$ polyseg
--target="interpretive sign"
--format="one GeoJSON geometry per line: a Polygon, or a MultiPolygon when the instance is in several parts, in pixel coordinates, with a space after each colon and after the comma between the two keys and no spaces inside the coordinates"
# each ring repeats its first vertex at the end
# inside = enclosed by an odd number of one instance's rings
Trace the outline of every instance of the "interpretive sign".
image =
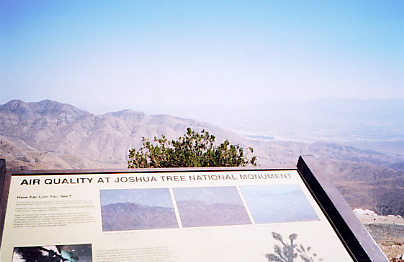
{"type": "Polygon", "coordinates": [[[96,261],[103,262],[120,261],[309,261],[359,261],[337,229],[298,169],[257,169],[253,170],[237,169],[194,170],[190,169],[162,170],[149,171],[136,170],[132,172],[38,173],[14,173],[11,177],[1,248],[1,261],[36,261],[28,259],[36,258],[40,261],[96,261]]]}

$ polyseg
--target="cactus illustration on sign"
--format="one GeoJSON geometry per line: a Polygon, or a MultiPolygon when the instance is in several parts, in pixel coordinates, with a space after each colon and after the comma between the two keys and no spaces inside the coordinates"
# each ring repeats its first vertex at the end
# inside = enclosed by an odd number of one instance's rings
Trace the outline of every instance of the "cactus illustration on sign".
{"type": "Polygon", "coordinates": [[[310,246],[306,248],[301,244],[299,246],[294,242],[297,238],[297,234],[294,233],[289,235],[289,243],[285,243],[281,234],[272,231],[272,235],[274,239],[279,241],[283,246],[275,245],[274,248],[274,253],[266,254],[266,258],[267,258],[269,262],[295,262],[300,261],[307,262],[324,261],[318,257],[316,253],[311,253],[312,248],[310,246]],[[301,260],[294,260],[299,258],[301,260]]]}

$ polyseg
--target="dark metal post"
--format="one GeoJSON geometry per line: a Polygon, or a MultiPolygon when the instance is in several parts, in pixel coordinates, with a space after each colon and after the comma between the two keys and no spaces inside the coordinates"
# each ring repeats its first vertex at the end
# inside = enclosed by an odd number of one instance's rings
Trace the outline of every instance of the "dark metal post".
{"type": "Polygon", "coordinates": [[[6,163],[5,159],[0,159],[0,198],[1,198],[3,190],[4,184],[6,173],[6,163]]]}
{"type": "Polygon", "coordinates": [[[1,243],[4,225],[5,219],[8,192],[9,188],[5,186],[6,182],[7,179],[9,184],[10,181],[7,178],[6,166],[6,162],[4,159],[0,159],[0,245],[1,247],[1,243]]]}

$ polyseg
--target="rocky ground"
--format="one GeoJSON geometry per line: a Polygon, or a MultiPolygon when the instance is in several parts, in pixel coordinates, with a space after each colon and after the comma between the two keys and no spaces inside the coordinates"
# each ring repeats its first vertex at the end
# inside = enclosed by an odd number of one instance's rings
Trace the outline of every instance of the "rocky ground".
{"type": "Polygon", "coordinates": [[[404,219],[400,216],[379,216],[374,212],[370,210],[365,210],[355,209],[354,212],[375,240],[386,256],[393,262],[404,262],[404,219]]]}

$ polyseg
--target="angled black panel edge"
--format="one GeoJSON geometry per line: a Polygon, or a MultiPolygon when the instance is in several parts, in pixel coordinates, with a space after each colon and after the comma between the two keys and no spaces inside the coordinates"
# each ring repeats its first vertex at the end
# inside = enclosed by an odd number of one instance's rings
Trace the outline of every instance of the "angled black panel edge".
{"type": "Polygon", "coordinates": [[[311,192],[336,232],[355,261],[372,261],[383,262],[388,260],[359,220],[355,215],[350,207],[326,174],[319,168],[317,163],[313,156],[301,156],[298,161],[297,168],[304,182],[311,192]]]}
{"type": "Polygon", "coordinates": [[[5,181],[6,173],[6,163],[5,159],[0,159],[0,198],[3,191],[5,181]]]}
{"type": "Polygon", "coordinates": [[[0,159],[0,247],[1,245],[2,237],[3,233],[5,218],[7,204],[9,188],[10,188],[10,180],[11,176],[10,175],[6,170],[6,162],[4,159],[0,159]]]}

